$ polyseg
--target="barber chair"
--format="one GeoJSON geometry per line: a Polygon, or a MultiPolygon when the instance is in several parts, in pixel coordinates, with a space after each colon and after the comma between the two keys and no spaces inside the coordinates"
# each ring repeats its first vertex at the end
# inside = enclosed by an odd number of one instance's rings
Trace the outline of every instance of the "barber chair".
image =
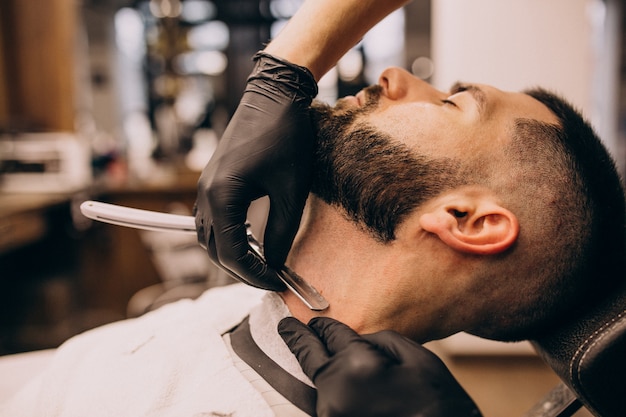
{"type": "Polygon", "coordinates": [[[563,381],[540,402],[524,416],[527,417],[570,417],[583,405],[597,417],[626,417],[626,284],[622,284],[621,290],[616,291],[603,302],[560,328],[549,336],[532,342],[538,353],[563,381]]]}

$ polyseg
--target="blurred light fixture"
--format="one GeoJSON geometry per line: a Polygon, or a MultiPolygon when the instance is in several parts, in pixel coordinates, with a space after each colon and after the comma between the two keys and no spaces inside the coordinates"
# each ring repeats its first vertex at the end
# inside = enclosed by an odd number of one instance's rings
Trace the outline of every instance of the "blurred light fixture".
{"type": "Polygon", "coordinates": [[[337,62],[337,67],[339,78],[343,81],[349,82],[355,80],[361,73],[363,69],[363,59],[362,55],[360,51],[356,49],[351,49],[337,62]]]}
{"type": "Polygon", "coordinates": [[[433,75],[434,69],[434,65],[433,61],[428,57],[422,56],[415,59],[411,65],[411,70],[414,75],[424,80],[429,79],[433,75]]]}
{"type": "Polygon", "coordinates": [[[217,7],[212,1],[204,0],[185,0],[182,4],[181,19],[191,23],[201,22],[212,19],[217,15],[217,7]]]}
{"type": "Polygon", "coordinates": [[[219,51],[194,51],[178,55],[175,60],[175,67],[180,74],[200,74],[216,76],[222,74],[225,70],[227,66],[227,59],[225,54],[219,51]]]}
{"type": "Polygon", "coordinates": [[[270,12],[274,18],[281,19],[288,19],[294,15],[303,2],[303,0],[270,0],[270,12]]]}
{"type": "Polygon", "coordinates": [[[192,125],[198,122],[198,120],[204,112],[206,104],[205,95],[197,88],[186,88],[177,96],[174,105],[175,112],[179,120],[188,125],[192,125]]]}
{"type": "Polygon", "coordinates": [[[216,20],[197,25],[189,30],[187,36],[187,43],[192,49],[201,50],[222,50],[226,49],[229,43],[229,28],[224,22],[216,20]]]}
{"type": "Polygon", "coordinates": [[[117,46],[121,52],[129,56],[142,56],[145,50],[144,31],[144,26],[141,16],[137,10],[126,7],[117,11],[114,18],[115,33],[117,46]]]}

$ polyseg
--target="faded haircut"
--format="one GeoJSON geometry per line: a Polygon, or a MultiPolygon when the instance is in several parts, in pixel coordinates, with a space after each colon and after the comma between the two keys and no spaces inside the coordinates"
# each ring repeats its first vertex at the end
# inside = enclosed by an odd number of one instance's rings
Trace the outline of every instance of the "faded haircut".
{"type": "Polygon", "coordinates": [[[515,181],[502,190],[501,195],[516,194],[511,203],[522,227],[516,253],[507,260],[515,267],[513,279],[520,279],[519,292],[516,298],[511,300],[511,314],[494,317],[492,322],[471,331],[477,335],[502,340],[516,340],[536,338],[549,331],[577,312],[582,311],[597,302],[625,279],[626,215],[623,187],[613,160],[592,128],[576,110],[560,97],[543,89],[533,89],[524,92],[549,107],[559,121],[559,126],[528,119],[516,120],[511,142],[506,149],[510,169],[516,173],[515,181]]]}

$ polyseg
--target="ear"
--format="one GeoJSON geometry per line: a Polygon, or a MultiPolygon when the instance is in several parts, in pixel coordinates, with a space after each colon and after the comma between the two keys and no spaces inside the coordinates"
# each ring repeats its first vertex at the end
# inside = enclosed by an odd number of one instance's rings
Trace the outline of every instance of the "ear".
{"type": "Polygon", "coordinates": [[[517,218],[513,213],[485,195],[475,196],[462,195],[457,198],[449,198],[437,205],[431,206],[430,210],[422,214],[419,219],[420,226],[425,230],[438,236],[440,240],[453,249],[461,252],[480,255],[489,255],[501,253],[511,247],[519,237],[519,226],[517,218]]]}

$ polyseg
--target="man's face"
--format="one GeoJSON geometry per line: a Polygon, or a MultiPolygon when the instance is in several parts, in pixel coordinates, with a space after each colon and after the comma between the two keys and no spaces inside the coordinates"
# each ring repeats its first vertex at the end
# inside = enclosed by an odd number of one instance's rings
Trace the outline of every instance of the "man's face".
{"type": "Polygon", "coordinates": [[[393,240],[393,232],[406,215],[428,199],[448,189],[465,184],[467,160],[491,160],[500,158],[502,147],[509,142],[516,118],[527,118],[557,124],[557,119],[543,104],[524,94],[504,92],[491,86],[472,84],[457,84],[448,92],[438,91],[425,82],[398,68],[389,68],[382,73],[378,85],[365,89],[354,97],[341,98],[334,108],[319,109],[319,143],[312,191],[328,203],[342,206],[354,220],[364,225],[382,241],[393,240]]]}
{"type": "MultiPolygon", "coordinates": [[[[391,137],[422,153],[440,157],[461,157],[471,152],[497,148],[508,142],[515,120],[521,118],[533,119],[558,125],[558,120],[542,103],[523,93],[502,91],[489,85],[457,83],[447,92],[437,90],[418,78],[399,68],[389,68],[382,73],[378,84],[381,88],[381,93],[375,108],[361,119],[378,131],[387,134],[391,137]]],[[[343,108],[359,108],[364,104],[365,92],[360,92],[357,96],[342,99],[337,103],[343,108]]]]}

